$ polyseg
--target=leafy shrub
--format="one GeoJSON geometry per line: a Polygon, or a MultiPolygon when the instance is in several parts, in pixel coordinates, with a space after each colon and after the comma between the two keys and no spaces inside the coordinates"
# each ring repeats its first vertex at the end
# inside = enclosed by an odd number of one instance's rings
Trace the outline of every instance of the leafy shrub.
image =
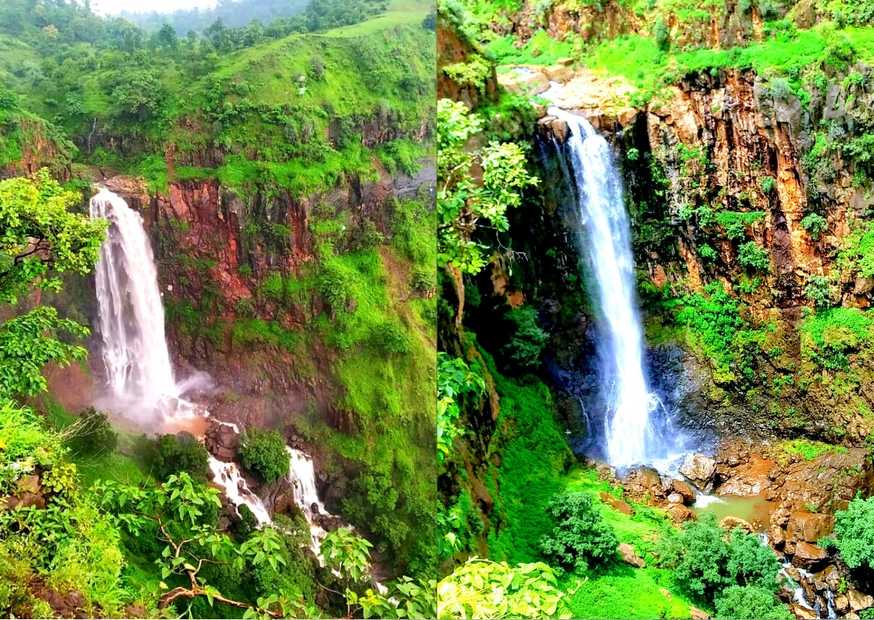
{"type": "Polygon", "coordinates": [[[764,194],[769,195],[773,191],[776,186],[776,181],[773,177],[769,176],[764,176],[760,181],[760,189],[764,194]]]}
{"type": "Polygon", "coordinates": [[[501,354],[513,368],[523,371],[534,369],[539,365],[541,353],[548,340],[548,334],[540,328],[537,322],[537,314],[534,308],[526,306],[513,309],[507,313],[506,317],[510,323],[512,333],[507,342],[501,348],[501,354]]]}
{"type": "Polygon", "coordinates": [[[558,580],[552,568],[543,563],[530,563],[511,566],[504,562],[494,562],[486,559],[472,558],[438,583],[437,587],[438,603],[437,620],[447,620],[459,618],[548,618],[555,616],[563,594],[558,586],[558,580]]]}
{"type": "Polygon", "coordinates": [[[813,240],[818,240],[823,231],[827,230],[827,219],[816,213],[809,213],[801,221],[801,225],[808,233],[813,240]]]}
{"type": "Polygon", "coordinates": [[[760,211],[745,212],[731,211],[720,211],[716,216],[716,221],[724,230],[726,237],[734,241],[742,240],[746,235],[746,228],[759,221],[764,217],[764,212],[760,211]]]}
{"type": "Polygon", "coordinates": [[[767,272],[770,267],[770,260],[767,251],[759,246],[753,240],[740,245],[738,249],[738,260],[742,266],[758,271],[767,272]]]}
{"type": "Polygon", "coordinates": [[[351,291],[353,284],[351,277],[347,272],[330,262],[326,263],[328,264],[323,265],[323,269],[318,279],[319,292],[334,314],[345,312],[354,301],[351,291]]]}
{"type": "Polygon", "coordinates": [[[814,275],[809,278],[804,290],[805,297],[812,302],[818,308],[827,308],[832,304],[833,288],[828,277],[814,275]]]}
{"type": "Polygon", "coordinates": [[[670,31],[665,21],[662,17],[658,17],[653,28],[653,32],[657,48],[661,51],[667,51],[670,46],[670,31]]]}
{"type": "Polygon", "coordinates": [[[181,432],[175,435],[166,434],[161,436],[155,441],[146,445],[146,461],[155,476],[160,480],[166,480],[172,475],[182,472],[186,472],[196,479],[204,480],[208,479],[208,453],[204,445],[198,441],[194,436],[186,432],[181,432]]]}
{"type": "Polygon", "coordinates": [[[721,592],[715,602],[716,611],[715,620],[792,620],[794,616],[786,605],[779,602],[771,590],[753,586],[730,586],[721,592]]]}
{"type": "Polygon", "coordinates": [[[874,569],[874,497],[865,499],[858,497],[850,502],[846,510],[835,512],[836,519],[834,533],[836,545],[845,563],[852,569],[863,567],[869,570],[874,569]]]}
{"type": "Polygon", "coordinates": [[[465,432],[459,421],[463,406],[470,399],[479,399],[485,391],[485,383],[482,377],[470,369],[463,358],[454,358],[443,352],[438,352],[437,387],[437,458],[440,465],[451,458],[454,440],[465,432]]]}
{"type": "Polygon", "coordinates": [[[352,583],[360,583],[370,575],[370,553],[371,543],[356,533],[349,527],[343,527],[328,533],[322,541],[321,550],[325,562],[328,567],[338,571],[344,579],[352,583]]]}
{"type": "Polygon", "coordinates": [[[686,524],[678,534],[668,535],[659,540],[655,553],[661,566],[673,569],[677,582],[692,594],[709,603],[713,602],[725,588],[733,586],[752,586],[773,594],[778,587],[777,578],[779,563],[773,553],[752,534],[737,529],[727,536],[711,514],[700,520],[686,524]]]}
{"type": "Polygon", "coordinates": [[[847,368],[849,364],[849,354],[857,350],[869,341],[874,320],[869,314],[857,308],[848,308],[838,307],[822,311],[805,319],[801,326],[801,349],[803,357],[813,361],[830,370],[839,370],[847,368]]]}
{"type": "Polygon", "coordinates": [[[290,457],[282,436],[276,430],[248,429],[242,434],[239,452],[242,465],[249,471],[269,483],[288,475],[290,464],[290,457]]]}
{"type": "Polygon", "coordinates": [[[402,354],[409,353],[411,348],[410,336],[402,324],[395,320],[387,320],[372,327],[369,342],[381,352],[385,354],[402,354]]]}
{"type": "Polygon", "coordinates": [[[556,524],[551,533],[544,535],[539,545],[545,558],[552,564],[567,570],[583,570],[608,563],[615,555],[618,540],[609,525],[603,522],[600,514],[593,506],[591,497],[585,493],[573,493],[555,497],[548,505],[547,511],[556,524]]]}
{"type": "Polygon", "coordinates": [[[714,260],[717,256],[717,252],[713,247],[705,243],[698,246],[697,250],[700,257],[706,261],[710,261],[714,260]]]}
{"type": "Polygon", "coordinates": [[[66,429],[64,433],[67,445],[75,455],[91,456],[111,453],[117,447],[118,437],[111,425],[105,413],[97,411],[92,407],[80,414],[76,422],[66,429]]]}

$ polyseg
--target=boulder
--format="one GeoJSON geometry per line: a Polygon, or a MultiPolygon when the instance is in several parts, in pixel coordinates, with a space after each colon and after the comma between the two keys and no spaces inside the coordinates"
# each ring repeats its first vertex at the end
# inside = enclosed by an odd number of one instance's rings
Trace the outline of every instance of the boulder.
{"type": "Polygon", "coordinates": [[[799,620],[818,620],[818,615],[815,611],[804,606],[799,604],[794,604],[791,606],[791,610],[794,616],[799,620]]]}
{"type": "Polygon", "coordinates": [[[695,518],[694,512],[687,507],[681,504],[670,504],[666,511],[673,522],[679,524],[691,520],[695,518]]]}
{"type": "Polygon", "coordinates": [[[629,472],[622,481],[622,485],[632,498],[646,500],[663,499],[666,495],[665,490],[660,475],[655,469],[648,467],[639,467],[629,472]]]}
{"type": "Polygon", "coordinates": [[[741,529],[747,532],[752,533],[754,530],[753,526],[747,521],[741,518],[732,516],[726,516],[721,520],[719,524],[721,528],[727,531],[732,531],[735,529],[741,529]]]}
{"type": "Polygon", "coordinates": [[[843,594],[839,594],[835,597],[834,602],[835,608],[838,613],[845,613],[849,608],[849,600],[847,596],[843,594]]]}
{"type": "Polygon", "coordinates": [[[601,501],[618,511],[629,516],[634,514],[634,509],[629,504],[622,500],[621,500],[606,492],[601,492],[599,496],[601,501]]]}
{"type": "Polygon", "coordinates": [[[560,65],[545,66],[543,70],[546,76],[550,81],[563,82],[569,81],[574,76],[574,69],[569,65],[560,65]]]}
{"type": "Polygon", "coordinates": [[[673,504],[685,504],[684,497],[680,494],[675,492],[671,492],[667,497],[668,503],[673,504]]]}
{"type": "Polygon", "coordinates": [[[812,544],[803,541],[796,544],[792,563],[796,566],[804,568],[808,568],[823,563],[828,557],[828,553],[822,548],[812,544]]]}
{"type": "Polygon", "coordinates": [[[690,607],[690,616],[691,620],[710,620],[710,616],[705,612],[695,607],[690,607]]]}
{"type": "Polygon", "coordinates": [[[834,565],[830,564],[820,571],[813,574],[813,579],[814,585],[817,591],[831,590],[836,591],[840,585],[841,577],[840,573],[834,565]]]}
{"type": "Polygon", "coordinates": [[[776,549],[780,549],[784,545],[786,541],[785,532],[782,527],[777,526],[773,526],[768,530],[768,534],[770,542],[776,549]]]}
{"type": "Polygon", "coordinates": [[[712,486],[712,480],[716,470],[716,464],[715,460],[701,454],[692,454],[686,456],[683,463],[679,469],[680,473],[701,489],[708,492],[712,486]]]}
{"type": "Polygon", "coordinates": [[[240,436],[234,425],[219,422],[210,418],[210,424],[204,436],[204,442],[209,452],[218,459],[224,461],[231,461],[235,459],[239,450],[240,440],[240,436]]]}
{"type": "Polygon", "coordinates": [[[694,489],[687,483],[681,480],[671,480],[671,490],[675,493],[681,495],[685,504],[690,505],[694,503],[696,496],[694,489]]]}
{"type": "Polygon", "coordinates": [[[821,513],[813,513],[805,511],[796,511],[791,513],[788,519],[786,527],[786,535],[789,539],[814,543],[815,542],[831,533],[834,526],[834,516],[821,513]]]}
{"type": "Polygon", "coordinates": [[[624,562],[638,568],[645,568],[646,564],[644,560],[639,556],[637,554],[632,545],[625,543],[620,543],[617,548],[618,553],[624,562]]]}
{"type": "Polygon", "coordinates": [[[850,608],[854,612],[856,612],[867,609],[874,606],[874,597],[854,589],[849,589],[847,592],[847,596],[850,608]]]}

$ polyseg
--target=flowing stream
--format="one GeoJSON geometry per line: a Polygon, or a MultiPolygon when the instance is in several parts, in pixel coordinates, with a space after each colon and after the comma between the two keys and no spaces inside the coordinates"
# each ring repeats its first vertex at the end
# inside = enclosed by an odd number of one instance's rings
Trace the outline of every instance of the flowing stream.
{"type": "MultiPolygon", "coordinates": [[[[129,207],[123,198],[103,187],[90,201],[90,217],[106,219],[109,223],[107,238],[102,247],[96,269],[96,291],[99,309],[99,329],[102,340],[102,354],[111,409],[134,418],[140,428],[156,429],[168,419],[182,414],[209,417],[208,411],[182,398],[188,386],[203,381],[198,375],[176,384],[165,335],[164,314],[153,253],[140,215],[129,207]]],[[[294,498],[310,524],[312,549],[318,558],[320,543],[326,532],[316,521],[316,514],[329,515],[317,494],[313,463],[309,456],[289,447],[290,461],[289,480],[293,486],[294,498]]],[[[209,465],[214,481],[224,489],[225,494],[235,507],[248,506],[261,526],[272,522],[269,512],[261,498],[250,489],[238,466],[232,462],[221,461],[210,455],[209,465]]],[[[218,421],[238,433],[240,429],[234,424],[218,421]]]]}
{"type": "Polygon", "coordinates": [[[625,209],[621,179],[608,144],[583,117],[552,107],[548,113],[566,122],[570,134],[565,145],[567,164],[564,168],[574,187],[580,224],[578,232],[594,281],[590,289],[593,305],[597,310],[599,332],[597,342],[603,397],[606,460],[613,466],[624,467],[663,459],[668,451],[656,425],[655,414],[662,404],[649,388],[644,365],[644,346],[641,323],[637,309],[634,267],[629,219],[625,209]]]}

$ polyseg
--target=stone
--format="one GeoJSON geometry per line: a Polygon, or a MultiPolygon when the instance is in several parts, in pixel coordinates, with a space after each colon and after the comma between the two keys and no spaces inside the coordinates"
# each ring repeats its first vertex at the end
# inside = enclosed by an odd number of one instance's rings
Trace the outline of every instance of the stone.
{"type": "Polygon", "coordinates": [[[787,538],[799,541],[814,542],[826,536],[832,532],[834,525],[834,516],[821,513],[813,513],[805,511],[795,511],[790,514],[786,527],[786,534],[787,538]]]}
{"type": "Polygon", "coordinates": [[[567,82],[573,77],[574,73],[573,68],[568,65],[554,65],[543,68],[543,70],[546,76],[550,81],[561,82],[567,82]]]}
{"type": "Polygon", "coordinates": [[[754,530],[753,526],[747,521],[741,518],[732,516],[726,516],[721,520],[719,524],[721,528],[727,531],[732,531],[735,529],[741,529],[747,532],[752,533],[754,530]]]}
{"type": "Polygon", "coordinates": [[[691,520],[695,518],[693,511],[687,507],[681,504],[671,504],[666,511],[668,515],[674,523],[682,523],[691,520]]]}
{"type": "Polygon", "coordinates": [[[710,616],[705,612],[695,607],[690,607],[690,616],[691,620],[710,620],[710,616]]]}
{"type": "Polygon", "coordinates": [[[646,563],[640,556],[638,556],[633,547],[627,543],[620,543],[617,548],[620,556],[624,562],[638,568],[646,568],[646,563]]]}
{"type": "Polygon", "coordinates": [[[574,59],[570,57],[564,57],[556,60],[556,64],[564,66],[569,66],[573,64],[574,63],[574,59]]]}
{"type": "Polygon", "coordinates": [[[17,489],[19,494],[29,493],[32,494],[39,494],[41,486],[39,475],[32,474],[23,476],[17,481],[17,489]]]}
{"type": "Polygon", "coordinates": [[[694,503],[696,496],[694,489],[687,483],[681,480],[671,480],[671,487],[672,491],[682,496],[684,504],[690,504],[694,503]]]}
{"type": "Polygon", "coordinates": [[[668,503],[673,504],[685,504],[683,496],[675,492],[671,492],[667,497],[668,503]]]}
{"type": "Polygon", "coordinates": [[[498,76],[499,83],[503,88],[512,93],[520,95],[533,95],[541,93],[545,91],[549,88],[549,81],[544,73],[537,68],[525,67],[515,67],[509,71],[498,76]]]}
{"type": "Polygon", "coordinates": [[[830,564],[820,571],[813,574],[813,579],[814,585],[817,591],[831,590],[835,591],[838,589],[841,579],[840,573],[836,567],[830,564]]]}
{"type": "Polygon", "coordinates": [[[792,562],[795,566],[803,567],[807,568],[821,563],[828,558],[828,553],[822,548],[812,544],[803,541],[796,544],[794,555],[792,562]]]}
{"type": "Polygon", "coordinates": [[[599,496],[601,501],[622,513],[628,515],[633,515],[635,511],[629,504],[622,500],[621,500],[606,492],[601,492],[599,496]]]}
{"type": "Polygon", "coordinates": [[[703,490],[708,491],[716,470],[716,464],[715,460],[701,454],[692,454],[686,456],[683,463],[679,469],[680,473],[688,479],[694,484],[703,490]]]}
{"type": "Polygon", "coordinates": [[[847,596],[850,608],[853,612],[856,612],[867,609],[874,606],[874,597],[854,589],[849,589],[847,592],[847,596]]]}
{"type": "Polygon", "coordinates": [[[629,472],[623,480],[622,485],[631,496],[632,498],[636,498],[650,500],[662,498],[666,495],[659,473],[655,469],[648,467],[638,467],[629,472]]]}
{"type": "Polygon", "coordinates": [[[840,613],[845,613],[849,608],[849,600],[847,596],[843,594],[839,594],[835,597],[834,602],[836,611],[840,613]]]}
{"type": "Polygon", "coordinates": [[[777,549],[782,548],[786,541],[785,532],[782,527],[776,526],[772,526],[768,531],[769,540],[772,545],[777,549]]]}
{"type": "Polygon", "coordinates": [[[817,620],[818,616],[816,612],[806,607],[799,604],[793,604],[791,607],[791,611],[796,618],[800,620],[817,620]]]}

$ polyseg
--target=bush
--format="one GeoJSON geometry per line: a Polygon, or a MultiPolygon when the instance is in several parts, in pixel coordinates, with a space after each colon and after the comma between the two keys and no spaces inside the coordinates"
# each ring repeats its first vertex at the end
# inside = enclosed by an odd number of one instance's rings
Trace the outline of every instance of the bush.
{"type": "Polygon", "coordinates": [[[749,241],[740,245],[738,249],[738,260],[742,266],[758,271],[767,272],[770,267],[770,260],[767,251],[762,248],[752,241],[749,241]]]}
{"type": "Polygon", "coordinates": [[[111,453],[117,448],[118,438],[105,413],[97,411],[92,407],[80,413],[78,420],[65,430],[64,435],[66,439],[66,444],[74,454],[81,456],[93,456],[111,453]]]}
{"type": "Polygon", "coordinates": [[[654,25],[653,31],[656,44],[659,50],[666,51],[670,48],[670,32],[668,27],[663,18],[658,17],[654,25]]]}
{"type": "Polygon", "coordinates": [[[823,231],[827,230],[827,219],[816,213],[810,213],[801,219],[801,225],[808,233],[813,240],[818,240],[823,231]]]}
{"type": "Polygon", "coordinates": [[[532,370],[539,366],[541,353],[548,339],[548,334],[540,328],[537,322],[537,314],[534,308],[527,306],[510,310],[506,316],[511,325],[512,334],[506,344],[501,347],[501,353],[510,366],[521,371],[532,370]]]}
{"type": "Polygon", "coordinates": [[[832,287],[827,276],[810,276],[804,290],[805,295],[807,299],[814,303],[817,308],[826,308],[830,306],[832,302],[832,287]]]}
{"type": "Polygon", "coordinates": [[[834,534],[837,547],[845,563],[852,569],[863,567],[870,570],[874,568],[874,497],[866,499],[858,497],[850,502],[846,510],[836,512],[836,520],[834,534]]]}
{"type": "Polygon", "coordinates": [[[160,480],[165,480],[175,473],[187,472],[195,479],[208,480],[208,453],[204,445],[197,440],[194,436],[186,432],[181,432],[175,435],[166,434],[161,436],[153,443],[147,447],[147,462],[154,475],[160,480]]]}
{"type": "Polygon", "coordinates": [[[716,609],[715,620],[791,620],[795,618],[786,605],[780,603],[776,598],[773,592],[767,589],[751,586],[744,587],[738,586],[729,586],[717,598],[715,604],[716,609]]]}
{"type": "Polygon", "coordinates": [[[676,579],[687,591],[710,604],[724,589],[734,586],[751,586],[769,593],[772,599],[778,585],[776,577],[779,571],[779,563],[770,549],[760,543],[754,535],[738,530],[733,531],[726,539],[726,534],[717,524],[714,516],[708,516],[698,521],[688,523],[677,535],[667,536],[660,540],[655,553],[661,566],[673,569],[676,579]]]}
{"type": "Polygon", "coordinates": [[[411,348],[410,338],[407,331],[402,324],[395,320],[388,320],[372,327],[370,335],[370,343],[380,351],[385,354],[404,354],[409,352],[411,348]]]}
{"type": "Polygon", "coordinates": [[[585,493],[573,493],[554,497],[546,510],[555,522],[552,532],[543,536],[540,542],[541,551],[546,559],[552,564],[567,570],[583,570],[605,564],[614,558],[618,541],[612,529],[602,521],[601,515],[593,507],[591,497],[585,493]]]}
{"type": "Polygon", "coordinates": [[[242,435],[239,454],[242,465],[249,471],[269,483],[288,475],[290,464],[290,458],[284,441],[281,435],[274,430],[248,429],[242,435]]]}

